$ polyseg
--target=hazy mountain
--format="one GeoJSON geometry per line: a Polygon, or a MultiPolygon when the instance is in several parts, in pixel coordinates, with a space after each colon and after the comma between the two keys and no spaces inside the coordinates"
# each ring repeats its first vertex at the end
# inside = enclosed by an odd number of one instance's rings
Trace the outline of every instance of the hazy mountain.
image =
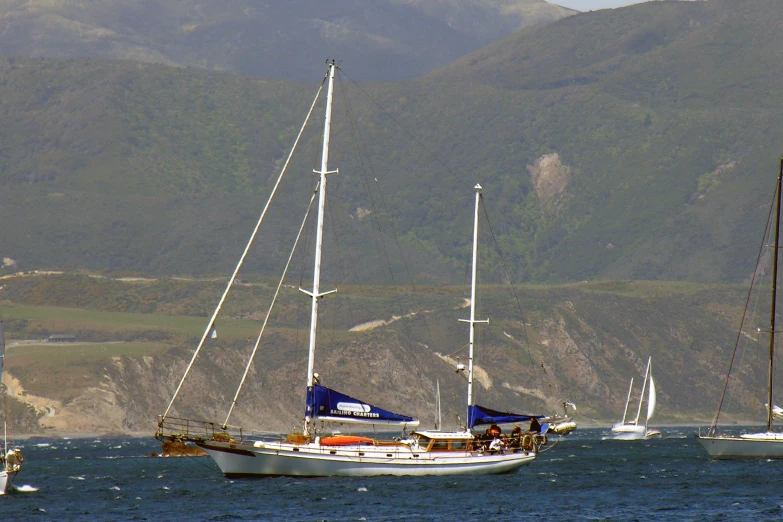
{"type": "Polygon", "coordinates": [[[288,0],[283,2],[267,0],[233,0],[229,2],[210,0],[146,0],[125,2],[73,0],[39,1],[2,0],[0,4],[0,52],[5,55],[65,58],[86,57],[134,60],[285,79],[311,80],[322,72],[319,66],[326,58],[338,58],[350,64],[357,78],[383,80],[411,78],[428,72],[526,25],[548,22],[569,15],[574,11],[536,0],[385,0],[368,2],[361,0],[288,0]]]}

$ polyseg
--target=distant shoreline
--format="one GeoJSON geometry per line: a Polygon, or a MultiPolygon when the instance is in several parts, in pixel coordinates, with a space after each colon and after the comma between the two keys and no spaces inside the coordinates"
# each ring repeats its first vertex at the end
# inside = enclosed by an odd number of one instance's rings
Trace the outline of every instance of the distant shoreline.
{"type": "MultiPolygon", "coordinates": [[[[145,438],[154,439],[154,432],[129,432],[125,433],[119,432],[91,433],[77,432],[66,432],[62,433],[48,433],[14,434],[12,438],[19,440],[34,440],[38,439],[55,440],[81,439],[100,438],[133,438],[138,439],[145,438]]],[[[692,423],[650,423],[651,427],[666,429],[702,428],[709,427],[712,423],[702,422],[696,422],[692,423]]],[[[577,418],[578,429],[602,429],[609,430],[615,422],[608,422],[604,423],[593,421],[584,421],[580,422],[577,418]]],[[[747,423],[735,422],[737,423],[721,424],[723,428],[733,427],[764,426],[764,423],[747,423]]],[[[377,432],[381,437],[384,433],[395,433],[394,429],[389,431],[377,432]]]]}

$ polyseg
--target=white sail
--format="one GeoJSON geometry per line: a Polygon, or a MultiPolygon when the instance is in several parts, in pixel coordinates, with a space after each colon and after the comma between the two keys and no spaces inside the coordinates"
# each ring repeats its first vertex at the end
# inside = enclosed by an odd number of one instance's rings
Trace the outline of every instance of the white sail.
{"type": "Polygon", "coordinates": [[[648,398],[647,417],[647,422],[653,417],[655,410],[657,400],[655,384],[651,373],[650,378],[650,385],[648,398]]]}
{"type": "Polygon", "coordinates": [[[633,378],[631,380],[622,421],[613,425],[611,430],[613,434],[613,438],[619,440],[646,440],[656,436],[660,436],[660,432],[656,429],[648,427],[648,422],[653,416],[655,411],[657,400],[656,389],[651,370],[651,357],[649,357],[645,373],[642,390],[639,396],[639,403],[636,418],[626,422],[626,416],[631,396],[633,385],[633,378]],[[645,395],[647,392],[647,409],[646,420],[642,426],[639,422],[639,420],[645,395]]]}

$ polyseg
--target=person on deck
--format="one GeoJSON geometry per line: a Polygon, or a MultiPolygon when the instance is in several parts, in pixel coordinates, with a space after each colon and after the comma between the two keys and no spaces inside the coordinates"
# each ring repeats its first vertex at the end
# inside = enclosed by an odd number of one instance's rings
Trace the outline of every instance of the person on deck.
{"type": "Polygon", "coordinates": [[[541,429],[541,425],[539,422],[537,418],[533,417],[531,420],[529,432],[532,433],[540,433],[541,429]]]}
{"type": "Polygon", "coordinates": [[[519,425],[515,425],[511,432],[509,443],[510,448],[516,448],[520,447],[521,443],[522,435],[522,429],[519,425]]]}

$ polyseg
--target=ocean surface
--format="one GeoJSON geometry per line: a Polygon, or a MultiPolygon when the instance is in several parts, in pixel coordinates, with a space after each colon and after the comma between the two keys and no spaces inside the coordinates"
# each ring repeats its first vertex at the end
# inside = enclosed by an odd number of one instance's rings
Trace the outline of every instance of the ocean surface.
{"type": "Polygon", "coordinates": [[[31,439],[22,442],[25,462],[10,494],[0,498],[0,516],[3,520],[112,521],[148,520],[229,521],[275,520],[329,521],[468,520],[534,520],[538,521],[581,520],[716,520],[760,520],[783,519],[783,461],[711,461],[693,438],[694,428],[662,429],[663,439],[642,442],[605,440],[609,430],[579,429],[541,454],[531,464],[511,474],[496,476],[397,478],[278,478],[226,480],[209,458],[155,458],[147,456],[160,447],[154,438],[31,439]]]}

